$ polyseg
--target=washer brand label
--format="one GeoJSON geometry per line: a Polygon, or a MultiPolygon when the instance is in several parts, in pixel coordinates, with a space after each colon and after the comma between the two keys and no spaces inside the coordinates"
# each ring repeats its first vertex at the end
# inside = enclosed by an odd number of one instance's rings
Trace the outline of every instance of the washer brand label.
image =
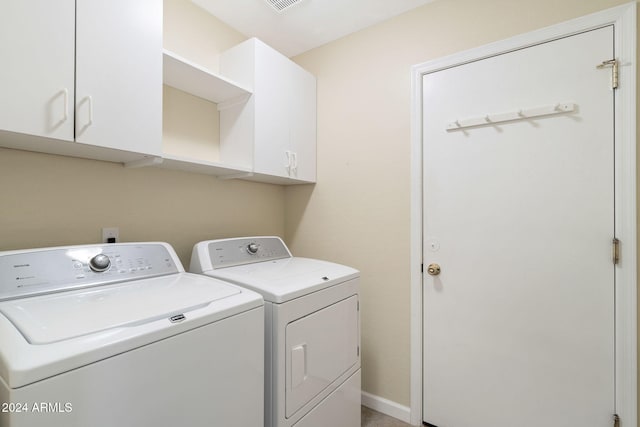
{"type": "Polygon", "coordinates": [[[182,321],[186,319],[185,318],[184,314],[179,314],[177,315],[172,316],[168,319],[173,323],[177,323],[182,321]]]}

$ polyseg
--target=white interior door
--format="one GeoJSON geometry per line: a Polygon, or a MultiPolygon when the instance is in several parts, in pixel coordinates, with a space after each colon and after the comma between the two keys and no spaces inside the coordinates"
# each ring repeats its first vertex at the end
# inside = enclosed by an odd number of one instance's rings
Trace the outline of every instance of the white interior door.
{"type": "Polygon", "coordinates": [[[614,57],[613,30],[610,26],[427,74],[423,76],[424,230],[424,337],[423,420],[438,427],[577,427],[610,427],[614,409],[614,296],[615,274],[611,255],[614,224],[614,117],[610,70],[595,68],[599,63],[614,57]],[[573,103],[576,111],[526,119],[539,108],[563,103],[573,103]],[[451,130],[446,128],[471,123],[468,119],[484,119],[486,124],[451,130]],[[442,272],[436,276],[427,275],[427,264],[439,264],[442,272]],[[495,124],[501,113],[516,114],[515,120],[495,124]]]}

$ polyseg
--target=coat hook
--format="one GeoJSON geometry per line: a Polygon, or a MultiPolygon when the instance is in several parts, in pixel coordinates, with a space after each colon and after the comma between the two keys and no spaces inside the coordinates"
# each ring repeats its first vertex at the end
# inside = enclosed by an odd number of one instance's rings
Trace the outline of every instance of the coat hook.
{"type": "Polygon", "coordinates": [[[496,126],[501,123],[522,120],[530,120],[539,117],[557,115],[570,112],[577,111],[577,107],[576,103],[567,102],[563,103],[555,103],[544,106],[526,109],[522,108],[508,112],[493,115],[487,114],[473,118],[465,119],[455,119],[455,121],[448,122],[446,129],[449,131],[453,131],[466,128],[489,125],[496,126]]]}

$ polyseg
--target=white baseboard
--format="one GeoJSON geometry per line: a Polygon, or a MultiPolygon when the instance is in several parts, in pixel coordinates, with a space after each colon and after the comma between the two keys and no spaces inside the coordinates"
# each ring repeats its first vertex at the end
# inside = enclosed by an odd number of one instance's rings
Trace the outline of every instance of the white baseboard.
{"type": "Polygon", "coordinates": [[[362,391],[361,394],[361,404],[376,411],[400,420],[406,423],[410,423],[410,408],[387,399],[362,391]]]}

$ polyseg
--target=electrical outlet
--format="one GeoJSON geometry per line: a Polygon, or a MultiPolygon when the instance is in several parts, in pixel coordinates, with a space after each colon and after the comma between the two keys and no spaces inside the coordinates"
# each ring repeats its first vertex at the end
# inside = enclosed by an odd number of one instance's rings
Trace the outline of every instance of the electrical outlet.
{"type": "Polygon", "coordinates": [[[119,238],[119,228],[115,227],[104,227],[106,228],[102,228],[102,242],[105,243],[109,243],[109,239],[115,239],[112,243],[118,242],[119,238]]]}

